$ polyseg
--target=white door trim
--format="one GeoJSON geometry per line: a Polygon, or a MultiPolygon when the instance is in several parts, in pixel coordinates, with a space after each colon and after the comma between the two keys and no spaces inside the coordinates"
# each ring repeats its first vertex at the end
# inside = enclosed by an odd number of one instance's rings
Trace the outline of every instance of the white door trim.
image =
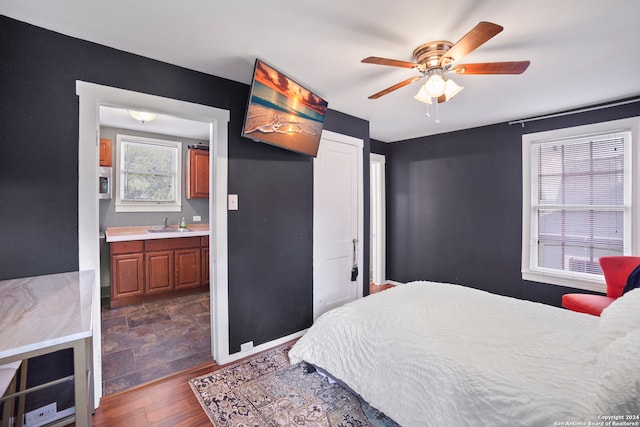
{"type": "Polygon", "coordinates": [[[376,223],[371,223],[371,231],[376,233],[376,239],[371,241],[371,248],[374,254],[372,267],[373,275],[371,280],[379,284],[385,283],[386,277],[386,184],[385,177],[386,161],[386,157],[383,155],[372,153],[370,154],[371,172],[371,177],[377,176],[378,178],[375,186],[371,185],[372,192],[376,190],[379,191],[375,198],[372,195],[371,200],[376,200],[380,203],[371,206],[371,218],[376,218],[376,223]],[[373,173],[374,168],[378,170],[378,174],[373,173]],[[374,208],[376,211],[374,216],[374,208]]]}
{"type": "MultiPolygon", "coordinates": [[[[323,130],[320,144],[322,144],[322,140],[328,140],[340,143],[354,146],[358,149],[357,164],[357,219],[358,223],[357,228],[357,264],[360,270],[357,280],[357,298],[363,298],[363,279],[364,275],[363,266],[363,262],[364,256],[363,252],[364,244],[364,198],[363,183],[364,179],[363,168],[363,162],[364,140],[350,136],[337,133],[331,131],[323,130]]],[[[314,249],[314,267],[316,264],[314,249]]],[[[316,308],[314,306],[314,317],[316,308]]],[[[316,178],[314,173],[314,183],[316,178]]]]}
{"type": "Polygon", "coordinates": [[[100,322],[100,273],[99,232],[99,205],[97,191],[97,168],[99,157],[99,106],[123,107],[143,110],[147,109],[201,122],[210,123],[210,146],[214,149],[210,161],[212,169],[210,188],[214,191],[209,203],[210,217],[210,253],[211,289],[212,355],[217,362],[229,358],[228,313],[228,274],[227,209],[228,143],[227,126],[229,119],[229,111],[207,106],[141,93],[80,81],[76,81],[76,93],[79,99],[78,199],[79,270],[94,270],[95,276],[93,327],[93,347],[94,407],[98,407],[102,392],[102,368],[100,322]]]}

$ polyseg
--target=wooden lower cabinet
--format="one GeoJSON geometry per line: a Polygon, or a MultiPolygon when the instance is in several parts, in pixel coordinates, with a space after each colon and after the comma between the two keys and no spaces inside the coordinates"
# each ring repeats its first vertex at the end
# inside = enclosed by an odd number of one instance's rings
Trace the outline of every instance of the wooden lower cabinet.
{"type": "Polygon", "coordinates": [[[210,282],[209,275],[210,277],[209,262],[209,256],[210,252],[208,247],[206,248],[202,248],[201,253],[202,260],[201,263],[202,268],[201,275],[202,276],[201,281],[204,286],[209,286],[210,282]]]}
{"type": "Polygon", "coordinates": [[[111,257],[111,307],[114,308],[160,298],[182,295],[208,288],[209,269],[208,264],[208,235],[205,239],[198,236],[180,238],[158,239],[122,242],[114,242],[110,243],[111,257]],[[205,247],[201,246],[206,243],[205,247]]]}
{"type": "Polygon", "coordinates": [[[201,248],[195,249],[183,249],[175,251],[175,285],[176,289],[193,288],[201,285],[201,274],[200,270],[201,266],[201,248]]]}
{"type": "Polygon", "coordinates": [[[210,262],[209,258],[210,254],[209,243],[209,236],[202,236],[201,239],[201,271],[202,277],[201,281],[203,286],[209,286],[210,282],[210,267],[209,269],[210,262]]]}
{"type": "Polygon", "coordinates": [[[145,253],[145,270],[146,278],[145,282],[146,286],[145,290],[146,294],[163,293],[169,292],[174,289],[173,278],[174,268],[174,251],[160,251],[158,252],[149,252],[145,253]]]}
{"type": "Polygon", "coordinates": [[[111,298],[114,299],[143,295],[145,291],[144,282],[143,255],[141,254],[130,254],[112,255],[111,264],[111,279],[112,283],[111,292],[111,298]]]}

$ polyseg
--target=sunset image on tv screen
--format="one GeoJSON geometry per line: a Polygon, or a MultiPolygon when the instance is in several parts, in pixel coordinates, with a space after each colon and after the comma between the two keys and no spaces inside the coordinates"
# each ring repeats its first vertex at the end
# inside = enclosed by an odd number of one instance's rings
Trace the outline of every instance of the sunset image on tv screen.
{"type": "Polygon", "coordinates": [[[245,120],[244,136],[307,154],[316,155],[319,142],[328,105],[326,101],[296,83],[281,73],[257,59],[251,94],[245,120]]]}

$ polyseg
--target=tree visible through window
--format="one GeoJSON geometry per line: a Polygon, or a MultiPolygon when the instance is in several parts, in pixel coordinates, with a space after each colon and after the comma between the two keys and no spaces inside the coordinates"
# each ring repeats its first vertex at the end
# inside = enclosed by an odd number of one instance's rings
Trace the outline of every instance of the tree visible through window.
{"type": "Polygon", "coordinates": [[[181,143],[176,141],[168,141],[122,135],[118,135],[119,163],[119,176],[117,208],[121,211],[160,210],[172,211],[181,204],[180,183],[181,143]]]}

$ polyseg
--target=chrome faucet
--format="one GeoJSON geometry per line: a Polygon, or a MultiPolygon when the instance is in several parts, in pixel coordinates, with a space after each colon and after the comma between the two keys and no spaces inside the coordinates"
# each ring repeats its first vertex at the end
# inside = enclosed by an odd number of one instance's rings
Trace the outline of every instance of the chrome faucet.
{"type": "Polygon", "coordinates": [[[168,219],[166,216],[163,220],[163,227],[164,229],[168,228],[168,219]]]}

